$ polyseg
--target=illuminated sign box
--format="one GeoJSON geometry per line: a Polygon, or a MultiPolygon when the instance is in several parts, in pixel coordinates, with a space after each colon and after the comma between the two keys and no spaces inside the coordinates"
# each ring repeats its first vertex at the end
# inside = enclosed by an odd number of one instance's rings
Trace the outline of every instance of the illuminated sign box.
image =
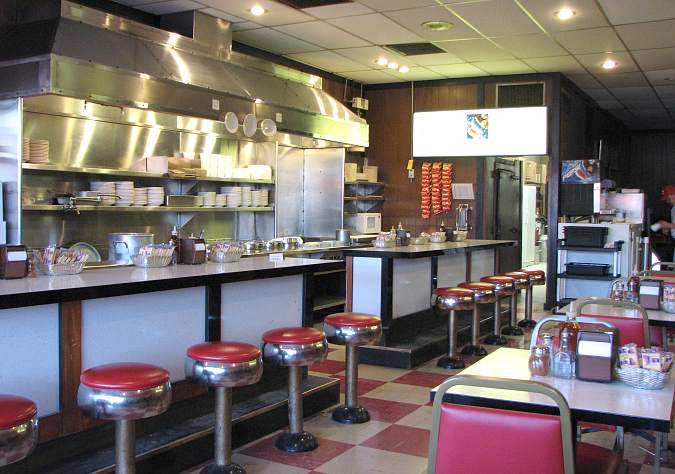
{"type": "Polygon", "coordinates": [[[424,112],[413,113],[413,157],[418,158],[472,156],[502,156],[547,155],[547,107],[524,107],[515,108],[463,110],[424,112]]]}

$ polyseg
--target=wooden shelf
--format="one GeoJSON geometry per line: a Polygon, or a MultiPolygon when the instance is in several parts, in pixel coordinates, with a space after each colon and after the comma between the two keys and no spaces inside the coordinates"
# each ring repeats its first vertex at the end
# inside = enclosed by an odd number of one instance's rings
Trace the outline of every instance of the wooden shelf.
{"type": "Polygon", "coordinates": [[[79,206],[75,209],[66,209],[61,205],[24,205],[21,210],[28,211],[70,212],[127,212],[150,213],[184,212],[188,213],[195,212],[269,212],[273,211],[273,207],[204,207],[150,206],[101,206],[85,205],[79,206]]]}

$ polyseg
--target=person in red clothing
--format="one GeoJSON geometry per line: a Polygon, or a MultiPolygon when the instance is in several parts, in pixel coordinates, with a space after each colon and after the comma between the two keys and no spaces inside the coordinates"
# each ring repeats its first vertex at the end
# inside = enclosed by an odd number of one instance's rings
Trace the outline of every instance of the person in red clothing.
{"type": "MultiPolygon", "coordinates": [[[[675,240],[675,185],[670,184],[663,187],[661,193],[661,198],[671,206],[670,213],[671,217],[669,222],[665,220],[660,220],[658,223],[662,232],[666,235],[670,235],[671,241],[675,240]]],[[[675,250],[673,253],[673,261],[675,261],[675,250]]]]}

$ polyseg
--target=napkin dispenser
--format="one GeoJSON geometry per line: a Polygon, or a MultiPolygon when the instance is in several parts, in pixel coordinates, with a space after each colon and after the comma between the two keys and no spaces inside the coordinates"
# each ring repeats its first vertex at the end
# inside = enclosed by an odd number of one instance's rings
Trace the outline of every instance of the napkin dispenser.
{"type": "Polygon", "coordinates": [[[0,245],[0,278],[5,279],[12,279],[23,278],[28,275],[28,259],[27,250],[24,245],[0,245]]]}
{"type": "Polygon", "coordinates": [[[618,329],[614,328],[604,328],[597,330],[582,330],[578,332],[577,343],[576,377],[581,380],[601,382],[611,382],[616,364],[618,349],[618,329]]]}
{"type": "Polygon", "coordinates": [[[206,262],[206,244],[204,238],[187,237],[189,238],[181,238],[179,248],[179,262],[183,264],[202,264],[206,262]]]}
{"type": "Polygon", "coordinates": [[[641,279],[639,289],[639,304],[646,309],[655,310],[660,310],[660,298],[662,285],[662,281],[653,279],[641,279]]]}

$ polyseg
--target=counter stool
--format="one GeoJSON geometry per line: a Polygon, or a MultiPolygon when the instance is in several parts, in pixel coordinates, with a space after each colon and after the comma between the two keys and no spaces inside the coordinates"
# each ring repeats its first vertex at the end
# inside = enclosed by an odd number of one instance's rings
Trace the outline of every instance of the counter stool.
{"type": "Polygon", "coordinates": [[[17,462],[27,457],[33,450],[37,444],[38,432],[37,407],[33,401],[19,396],[0,394],[0,467],[17,462]]]}
{"type": "Polygon", "coordinates": [[[327,352],[327,341],[324,332],[308,327],[287,327],[272,330],[263,334],[263,356],[265,360],[288,367],[288,401],[289,431],[282,433],[275,443],[278,449],[288,452],[303,452],[315,450],[318,444],[313,434],[303,431],[303,408],[302,404],[301,367],[307,366],[325,359],[327,352]]]}
{"type": "Polygon", "coordinates": [[[139,363],[114,363],[86,369],[81,375],[77,398],[79,407],[86,415],[96,419],[115,420],[115,472],[119,474],[133,474],[135,470],[135,429],[134,420],[158,415],[168,410],[171,400],[171,388],[168,371],[156,366],[139,363]]]}
{"type": "Polygon", "coordinates": [[[375,344],[380,340],[382,333],[381,321],[379,317],[367,314],[348,312],[329,315],[324,318],[324,331],[330,343],[346,346],[345,389],[345,404],[336,408],[332,414],[332,419],[340,423],[355,424],[368,422],[370,418],[367,408],[359,406],[357,401],[358,367],[358,346],[375,344]]]}
{"type": "Polygon", "coordinates": [[[510,319],[510,324],[502,329],[502,334],[510,336],[522,336],[524,333],[522,329],[518,326],[517,316],[518,298],[521,290],[527,291],[530,286],[530,279],[528,273],[517,271],[500,274],[502,276],[506,276],[514,279],[515,290],[513,295],[511,297],[511,303],[510,310],[511,314],[510,319]]]}
{"type": "Polygon", "coordinates": [[[243,474],[247,472],[240,466],[232,462],[232,440],[231,436],[232,418],[232,388],[256,384],[262,376],[262,353],[257,347],[246,343],[230,342],[207,342],[191,346],[187,351],[187,356],[185,360],[185,375],[190,379],[215,388],[215,415],[214,438],[215,450],[214,463],[207,466],[200,471],[203,474],[217,473],[222,474],[243,474]]]}
{"type": "Polygon", "coordinates": [[[463,348],[462,354],[474,356],[483,356],[487,355],[487,351],[479,344],[480,330],[480,320],[479,305],[482,304],[494,303],[496,298],[495,293],[495,285],[484,282],[465,282],[458,285],[461,288],[465,288],[472,291],[474,295],[472,326],[471,344],[463,348]]]}
{"type": "Polygon", "coordinates": [[[518,323],[521,327],[533,328],[537,325],[533,318],[533,287],[543,285],[546,283],[546,279],[545,272],[541,270],[530,270],[522,269],[518,271],[528,274],[529,280],[529,284],[526,290],[525,314],[525,318],[518,323]]]}
{"type": "Polygon", "coordinates": [[[515,293],[515,281],[513,278],[505,276],[488,276],[483,278],[479,281],[490,283],[495,285],[494,321],[493,333],[484,339],[484,343],[491,345],[506,345],[508,342],[506,338],[501,334],[501,299],[504,297],[512,297],[515,293]]]}
{"type": "Polygon", "coordinates": [[[474,306],[474,294],[472,290],[464,288],[437,288],[434,292],[436,297],[435,302],[436,309],[441,312],[448,313],[448,354],[438,359],[436,366],[447,369],[461,369],[465,368],[465,362],[457,352],[456,310],[472,310],[474,306]]]}

